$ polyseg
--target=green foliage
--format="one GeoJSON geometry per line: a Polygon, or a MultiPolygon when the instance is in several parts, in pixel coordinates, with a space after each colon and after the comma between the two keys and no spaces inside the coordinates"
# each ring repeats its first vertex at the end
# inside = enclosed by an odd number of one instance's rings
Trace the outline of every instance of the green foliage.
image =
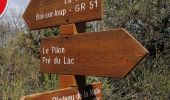
{"type": "Polygon", "coordinates": [[[104,85],[104,96],[106,100],[122,99],[128,100],[126,99],[139,100],[166,100],[170,99],[169,84],[170,76],[169,57],[170,47],[169,49],[170,43],[170,0],[105,0],[105,14],[104,19],[100,22],[96,22],[90,23],[88,31],[103,30],[109,30],[115,28],[125,28],[138,40],[148,49],[150,53],[143,62],[140,63],[127,77],[123,79],[107,78],[101,78],[91,77],[89,78],[90,82],[102,81],[104,85]]]}
{"type": "Polygon", "coordinates": [[[43,88],[46,90],[52,90],[57,89],[55,88],[59,85],[58,82],[58,76],[56,75],[43,75],[43,88]]]}
{"type": "MultiPolygon", "coordinates": [[[[18,45],[19,42],[23,42],[23,39],[21,34],[17,34],[19,35],[15,37],[10,40],[6,46],[7,47],[0,47],[0,53],[1,63],[0,67],[1,69],[0,79],[2,84],[0,84],[1,87],[0,92],[1,93],[0,96],[4,100],[12,99],[17,100],[22,95],[26,93],[26,86],[30,85],[31,84],[29,83],[35,84],[34,87],[35,87],[38,82],[37,71],[38,73],[38,69],[39,63],[38,65],[38,60],[32,57],[29,53],[19,46],[18,45]],[[32,70],[33,69],[35,70],[32,70]]],[[[32,86],[28,86],[30,87],[32,86]]]]}
{"type": "MultiPolygon", "coordinates": [[[[40,35],[31,33],[18,33],[12,38],[11,38],[7,41],[5,46],[0,46],[0,98],[4,100],[10,100],[8,99],[17,100],[22,96],[34,93],[41,92],[47,90],[56,89],[58,86],[58,77],[55,75],[41,75],[39,72],[39,61],[38,57],[39,53],[39,43],[40,35]]],[[[47,29],[45,32],[46,33],[47,29]]]]}

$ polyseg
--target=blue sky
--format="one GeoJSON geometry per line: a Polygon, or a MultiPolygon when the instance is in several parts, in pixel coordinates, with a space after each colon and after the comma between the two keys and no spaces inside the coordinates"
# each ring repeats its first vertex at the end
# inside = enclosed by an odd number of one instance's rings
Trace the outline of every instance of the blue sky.
{"type": "Polygon", "coordinates": [[[11,9],[12,7],[12,9],[15,8],[17,10],[21,10],[21,8],[24,12],[25,10],[25,9],[28,5],[30,1],[31,0],[9,0],[9,3],[7,11],[11,9]]]}
{"type": "Polygon", "coordinates": [[[22,15],[25,11],[25,10],[27,7],[30,1],[31,0],[8,0],[8,7],[3,17],[1,18],[4,19],[8,20],[8,17],[6,16],[11,16],[21,14],[22,15]]]}

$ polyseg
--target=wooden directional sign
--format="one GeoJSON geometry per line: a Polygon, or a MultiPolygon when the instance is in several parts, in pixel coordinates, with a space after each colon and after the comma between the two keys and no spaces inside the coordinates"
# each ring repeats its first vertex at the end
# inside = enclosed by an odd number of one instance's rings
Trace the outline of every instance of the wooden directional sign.
{"type": "Polygon", "coordinates": [[[66,24],[72,23],[89,21],[101,19],[103,15],[103,0],[31,0],[31,1],[23,16],[28,26],[31,30],[45,28],[61,25],[66,24]]]}
{"type": "Polygon", "coordinates": [[[72,88],[74,87],[67,88],[65,89],[61,89],[59,90],[53,91],[37,94],[26,96],[23,97],[19,100],[103,100],[102,95],[102,83],[97,83],[83,87],[80,87],[79,89],[76,87],[72,88]]]}
{"type": "Polygon", "coordinates": [[[41,72],[44,73],[55,73],[59,74],[78,75],[100,76],[117,77],[123,77],[127,75],[143,58],[148,52],[142,45],[125,30],[123,29],[116,29],[116,30],[97,32],[81,33],[76,35],[66,36],[55,37],[45,38],[41,40],[41,72]]]}

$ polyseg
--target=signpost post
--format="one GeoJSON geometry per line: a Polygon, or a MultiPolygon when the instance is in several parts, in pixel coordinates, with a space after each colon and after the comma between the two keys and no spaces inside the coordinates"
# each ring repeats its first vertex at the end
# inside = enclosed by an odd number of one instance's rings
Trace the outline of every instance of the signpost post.
{"type": "Polygon", "coordinates": [[[85,33],[85,22],[89,21],[98,20],[102,19],[103,15],[103,0],[41,0],[31,0],[30,3],[23,16],[30,30],[42,29],[51,27],[60,26],[60,35],[57,37],[41,38],[40,63],[40,68],[42,73],[53,74],[59,74],[60,76],[59,83],[60,81],[60,90],[48,92],[27,96],[22,97],[21,100],[43,100],[41,99],[50,100],[102,100],[102,84],[98,83],[90,85],[86,85],[85,76],[93,76],[116,77],[123,78],[143,59],[148,52],[137,40],[124,29],[121,28],[108,31],[94,32],[89,32],[85,33]]]}
{"type": "MultiPolygon", "coordinates": [[[[72,86],[85,86],[86,84],[86,77],[84,76],[74,75],[76,76],[72,75],[60,75],[59,78],[60,88],[66,88],[72,86]]],[[[64,35],[62,36],[66,35],[69,36],[67,35],[77,34],[79,32],[85,32],[85,27],[86,29],[85,23],[77,23],[79,24],[74,24],[64,25],[60,26],[60,35],[64,35]]]]}

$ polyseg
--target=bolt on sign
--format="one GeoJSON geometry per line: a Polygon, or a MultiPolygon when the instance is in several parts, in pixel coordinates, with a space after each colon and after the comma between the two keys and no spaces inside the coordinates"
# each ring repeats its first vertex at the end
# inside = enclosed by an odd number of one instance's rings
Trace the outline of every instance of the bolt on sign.
{"type": "Polygon", "coordinates": [[[20,100],[103,100],[102,93],[102,83],[96,83],[94,84],[88,85],[80,88],[76,87],[72,87],[58,90],[47,92],[42,93],[38,94],[31,95],[22,97],[20,100]]]}
{"type": "Polygon", "coordinates": [[[140,43],[136,40],[124,29],[114,29],[116,30],[97,32],[92,32],[66,36],[54,37],[45,38],[41,39],[41,56],[40,58],[41,62],[40,64],[42,73],[51,73],[55,74],[55,73],[59,74],[78,75],[99,76],[112,77],[121,77],[121,78],[127,75],[144,57],[148,52],[140,43]]]}
{"type": "Polygon", "coordinates": [[[103,15],[103,0],[31,0],[31,1],[26,10],[23,16],[30,30],[45,28],[67,24],[79,22],[84,22],[88,21],[97,20],[101,19],[103,15]]]}

